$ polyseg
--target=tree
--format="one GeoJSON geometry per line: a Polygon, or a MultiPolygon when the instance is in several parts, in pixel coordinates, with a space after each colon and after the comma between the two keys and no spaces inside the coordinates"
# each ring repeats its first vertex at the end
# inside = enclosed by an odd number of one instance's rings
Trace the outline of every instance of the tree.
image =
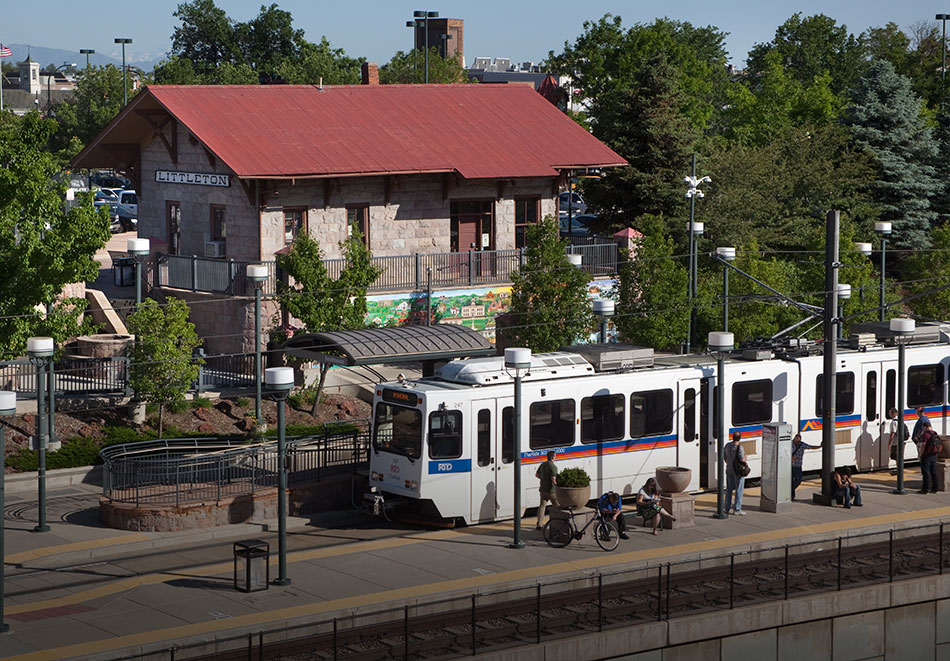
{"type": "MultiPolygon", "coordinates": [[[[425,83],[425,50],[408,51],[397,51],[389,62],[380,67],[380,83],[385,84],[400,84],[425,83]]],[[[464,69],[454,56],[443,58],[439,52],[439,48],[432,46],[429,51],[428,64],[429,84],[464,83],[469,82],[464,69]]]]}
{"type": "Polygon", "coordinates": [[[585,184],[584,191],[587,202],[599,215],[600,223],[614,232],[631,224],[634,219],[644,214],[664,215],[669,218],[680,218],[686,208],[683,187],[675,185],[688,173],[687,166],[696,135],[687,119],[679,111],[682,103],[674,72],[662,55],[650,60],[637,73],[629,88],[611,94],[615,101],[603,107],[594,133],[627,160],[628,167],[609,169],[602,178],[585,184]]]}
{"type": "Polygon", "coordinates": [[[172,38],[171,55],[188,60],[197,74],[207,74],[224,63],[238,63],[243,59],[236,37],[234,21],[228,17],[224,10],[216,6],[213,0],[194,0],[179,4],[173,15],[180,20],[181,25],[175,28],[172,38]]]}
{"type": "MultiPolygon", "coordinates": [[[[334,330],[354,330],[366,327],[366,292],[383,270],[372,263],[372,256],[358,229],[354,226],[350,237],[340,245],[346,263],[337,281],[329,277],[319,243],[307,234],[300,234],[287,254],[277,255],[277,265],[295,282],[293,286],[279,283],[278,298],[283,311],[303,322],[307,330],[312,333],[334,330]]],[[[330,364],[322,363],[320,367],[320,377],[313,408],[316,413],[330,364]]]]}
{"type": "Polygon", "coordinates": [[[78,204],[66,210],[64,203],[66,185],[56,181],[61,171],[55,158],[45,148],[57,124],[33,112],[21,117],[8,113],[0,113],[0,271],[5,275],[0,282],[0,353],[7,359],[22,355],[28,337],[40,335],[52,336],[60,344],[71,337],[92,330],[92,321],[80,319],[86,303],[84,298],[63,297],[63,289],[72,283],[91,281],[99,275],[99,264],[93,259],[110,235],[107,221],[94,210],[89,195],[83,196],[78,204]],[[36,311],[49,305],[53,314],[42,315],[36,311]]]}
{"type": "Polygon", "coordinates": [[[189,309],[185,302],[170,296],[164,306],[151,299],[146,299],[128,318],[127,323],[130,332],[135,335],[135,340],[127,350],[130,361],[130,382],[133,389],[142,400],[158,406],[159,414],[159,438],[163,432],[163,415],[165,407],[184,400],[185,393],[198,377],[201,360],[193,358],[193,353],[201,344],[193,323],[188,321],[189,309]]]}
{"type": "Polygon", "coordinates": [[[298,58],[284,60],[277,68],[277,76],[290,84],[317,84],[322,80],[326,85],[360,84],[360,67],[365,58],[352,58],[347,56],[342,48],[334,48],[324,36],[318,44],[306,43],[301,46],[298,58]]]}
{"type": "Polygon", "coordinates": [[[838,95],[845,93],[854,86],[866,68],[866,46],[863,38],[851,35],[845,25],[838,25],[835,20],[822,14],[805,17],[798,11],[776,29],[772,42],[757,45],[748,53],[746,74],[756,78],[768,68],[768,54],[773,51],[779,54],[782,67],[805,86],[826,72],[831,75],[831,90],[838,95]]]}
{"type": "Polygon", "coordinates": [[[566,244],[560,239],[558,222],[549,215],[527,229],[526,246],[522,266],[512,276],[511,304],[510,309],[514,324],[504,331],[506,342],[512,346],[525,346],[536,352],[556,351],[563,346],[572,344],[581,337],[588,334],[594,325],[591,307],[587,297],[589,281],[588,275],[568,262],[565,250],[566,244]]]}
{"type": "Polygon", "coordinates": [[[634,254],[625,254],[619,272],[617,315],[615,321],[621,336],[628,343],[661,349],[678,348],[689,332],[690,316],[687,293],[688,269],[674,257],[674,241],[665,234],[665,221],[662,217],[647,215],[637,220],[643,235],[634,254]]]}
{"type": "Polygon", "coordinates": [[[627,30],[623,28],[621,18],[607,14],[596,22],[584,22],[584,32],[571,44],[565,43],[563,53],[550,52],[546,64],[553,73],[570,76],[589,104],[588,112],[596,128],[602,112],[615,101],[614,92],[629,89],[636,76],[655,56],[664,55],[675,73],[677,86],[682,92],[680,109],[696,130],[709,127],[717,110],[723,104],[725,88],[729,85],[724,42],[726,34],[713,26],[695,27],[687,22],[658,19],[650,24],[636,24],[627,30]]]}
{"type": "Polygon", "coordinates": [[[242,53],[244,62],[260,75],[274,77],[283,61],[296,59],[299,55],[301,44],[305,43],[304,31],[293,27],[293,18],[289,12],[279,9],[276,3],[268,7],[262,6],[259,15],[247,23],[238,23],[235,27],[235,40],[242,53]]]}
{"type": "Polygon", "coordinates": [[[916,251],[906,261],[903,271],[908,293],[917,297],[907,303],[914,315],[930,320],[950,320],[950,281],[947,276],[950,272],[950,225],[944,224],[933,228],[931,235],[932,251],[916,251]]]}
{"type": "Polygon", "coordinates": [[[913,93],[908,78],[898,75],[889,61],[873,62],[853,94],[854,103],[845,112],[844,122],[849,128],[856,143],[874,156],[878,170],[877,176],[868,182],[867,187],[874,202],[880,210],[880,218],[893,222],[895,246],[908,248],[920,248],[928,246],[930,226],[936,215],[930,206],[930,198],[941,193],[942,185],[937,179],[934,165],[938,152],[932,130],[921,115],[921,100],[913,93]]]}

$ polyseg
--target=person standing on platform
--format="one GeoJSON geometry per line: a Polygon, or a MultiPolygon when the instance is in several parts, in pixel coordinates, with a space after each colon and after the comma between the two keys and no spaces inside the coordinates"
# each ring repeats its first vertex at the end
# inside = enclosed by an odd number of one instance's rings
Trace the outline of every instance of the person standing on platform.
{"type": "Polygon", "coordinates": [[[936,463],[938,454],[943,448],[939,437],[933,430],[929,421],[923,423],[923,430],[919,438],[922,479],[922,487],[919,493],[924,494],[937,492],[937,470],[936,463]]]}
{"type": "Polygon", "coordinates": [[[796,497],[796,490],[801,483],[803,478],[803,456],[806,449],[816,449],[821,447],[821,445],[811,445],[803,442],[800,432],[794,436],[792,443],[791,462],[791,499],[794,501],[796,497]]]}
{"type": "Polygon", "coordinates": [[[924,406],[919,406],[915,409],[918,416],[912,434],[912,438],[919,448],[920,442],[920,437],[924,430],[924,424],[930,425],[930,419],[925,415],[924,406]]]}
{"type": "Polygon", "coordinates": [[[896,462],[898,455],[897,451],[898,445],[898,424],[903,424],[904,440],[905,444],[912,438],[906,424],[899,416],[897,409],[892,407],[888,411],[887,416],[891,421],[889,427],[890,436],[888,446],[890,459],[896,462]]]}
{"type": "Polygon", "coordinates": [[[725,508],[728,513],[731,509],[733,500],[733,492],[735,492],[735,506],[733,514],[744,517],[745,513],[742,509],[742,499],[744,488],[745,475],[748,471],[745,451],[740,444],[741,436],[740,432],[734,431],[732,437],[732,442],[726,445],[724,449],[724,455],[726,479],[725,508]]]}
{"type": "Polygon", "coordinates": [[[539,466],[536,472],[536,476],[540,481],[539,491],[540,493],[540,499],[537,516],[536,529],[542,529],[547,508],[545,504],[549,501],[555,506],[559,505],[556,497],[554,494],[558,469],[554,461],[556,454],[553,450],[547,453],[547,460],[539,466]]]}

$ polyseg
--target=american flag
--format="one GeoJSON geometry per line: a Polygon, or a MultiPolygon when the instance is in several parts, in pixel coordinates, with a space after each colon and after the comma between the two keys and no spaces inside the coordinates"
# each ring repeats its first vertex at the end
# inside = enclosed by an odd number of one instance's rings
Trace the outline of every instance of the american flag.
{"type": "Polygon", "coordinates": [[[0,57],[11,57],[12,55],[12,51],[7,47],[2,44],[0,44],[0,57]]]}

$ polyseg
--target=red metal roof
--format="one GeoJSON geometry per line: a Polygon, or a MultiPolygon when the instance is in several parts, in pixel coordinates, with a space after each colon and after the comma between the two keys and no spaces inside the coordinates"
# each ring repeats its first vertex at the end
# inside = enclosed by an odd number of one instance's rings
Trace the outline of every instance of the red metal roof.
{"type": "MultiPolygon", "coordinates": [[[[526,85],[454,85],[279,86],[151,86],[137,96],[124,115],[151,96],[240,177],[316,176],[457,171],[465,178],[506,178],[556,175],[558,169],[625,165],[624,160],[526,85]]],[[[108,132],[123,123],[119,117],[96,140],[109,143],[108,132]]]]}

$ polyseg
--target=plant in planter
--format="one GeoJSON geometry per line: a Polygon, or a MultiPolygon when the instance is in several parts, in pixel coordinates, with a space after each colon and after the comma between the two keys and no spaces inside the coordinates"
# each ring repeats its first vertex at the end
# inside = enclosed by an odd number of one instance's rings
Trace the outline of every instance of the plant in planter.
{"type": "Polygon", "coordinates": [[[590,499],[590,477],[583,468],[567,468],[558,473],[555,489],[555,495],[561,507],[583,507],[590,499]]]}

